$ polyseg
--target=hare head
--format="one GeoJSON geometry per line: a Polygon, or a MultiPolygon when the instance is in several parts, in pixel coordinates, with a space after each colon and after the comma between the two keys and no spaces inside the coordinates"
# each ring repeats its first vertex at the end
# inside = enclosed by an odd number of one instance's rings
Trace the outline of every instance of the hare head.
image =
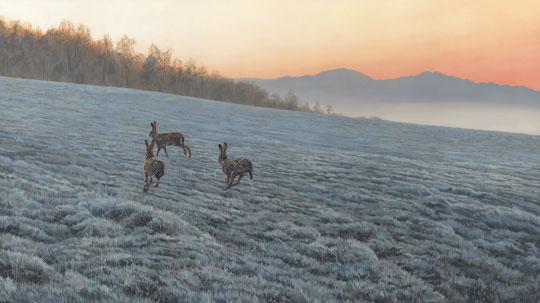
{"type": "Polygon", "coordinates": [[[153,157],[153,151],[154,141],[153,139],[149,145],[148,140],[145,140],[146,148],[147,149],[146,154],[146,159],[154,158],[153,157]]]}
{"type": "Polygon", "coordinates": [[[156,121],[152,122],[151,123],[152,130],[149,132],[149,136],[153,138],[157,135],[157,125],[156,121]]]}
{"type": "Polygon", "coordinates": [[[227,143],[225,141],[223,145],[219,144],[218,145],[218,146],[220,150],[220,154],[218,158],[218,163],[220,163],[225,160],[227,159],[226,151],[227,147],[227,143]]]}

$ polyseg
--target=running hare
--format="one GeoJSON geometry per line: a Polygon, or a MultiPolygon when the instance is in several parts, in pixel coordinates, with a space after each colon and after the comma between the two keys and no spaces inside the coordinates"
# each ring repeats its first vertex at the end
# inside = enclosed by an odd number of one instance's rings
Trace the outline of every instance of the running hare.
{"type": "Polygon", "coordinates": [[[146,147],[147,151],[146,154],[146,160],[143,165],[144,176],[143,189],[142,187],[143,192],[147,192],[150,185],[151,185],[153,176],[157,177],[157,183],[153,186],[158,187],[160,179],[164,174],[164,162],[158,159],[153,157],[153,151],[154,141],[153,139],[149,145],[147,140],[145,140],[146,147]],[[151,179],[148,181],[148,177],[151,179]]]}
{"type": "Polygon", "coordinates": [[[234,159],[228,159],[226,154],[227,146],[226,141],[223,146],[220,143],[218,146],[220,150],[220,154],[217,162],[221,164],[223,172],[226,176],[225,180],[226,186],[222,188],[225,190],[233,186],[237,185],[245,174],[249,173],[251,179],[253,179],[252,174],[253,170],[253,166],[251,162],[248,158],[242,157],[232,158],[234,159]],[[233,183],[235,176],[239,176],[237,183],[233,183]]]}
{"type": "Polygon", "coordinates": [[[191,159],[191,152],[190,148],[186,145],[184,145],[184,136],[182,133],[175,131],[171,132],[157,133],[157,124],[155,120],[153,123],[151,122],[152,129],[148,135],[154,139],[156,143],[157,149],[156,157],[158,156],[161,149],[163,148],[166,155],[168,158],[168,154],[165,146],[172,145],[182,147],[185,155],[188,155],[191,159]]]}

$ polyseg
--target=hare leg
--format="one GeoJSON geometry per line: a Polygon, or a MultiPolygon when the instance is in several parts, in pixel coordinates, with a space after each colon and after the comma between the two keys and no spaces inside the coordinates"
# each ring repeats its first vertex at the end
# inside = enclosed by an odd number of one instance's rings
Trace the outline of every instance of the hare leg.
{"type": "Polygon", "coordinates": [[[160,148],[158,144],[157,149],[156,158],[158,156],[161,149],[161,146],[160,148]]]}
{"type": "Polygon", "coordinates": [[[237,175],[236,173],[232,173],[228,183],[229,187],[231,187],[232,186],[237,175]]]}
{"type": "Polygon", "coordinates": [[[167,158],[168,156],[168,152],[167,154],[166,146],[163,146],[163,149],[166,155],[167,158]]]}
{"type": "Polygon", "coordinates": [[[182,143],[182,145],[184,152],[185,155],[188,155],[189,158],[191,158],[191,152],[190,148],[186,145],[183,145],[182,143]]]}
{"type": "Polygon", "coordinates": [[[236,183],[235,183],[231,186],[234,186],[238,184],[239,184],[240,181],[243,176],[244,175],[239,175],[239,177],[236,183]]]}
{"type": "Polygon", "coordinates": [[[227,185],[222,189],[225,190],[231,187],[234,179],[236,176],[233,172],[229,178],[228,176],[227,185]]]}
{"type": "Polygon", "coordinates": [[[226,185],[229,184],[230,179],[233,178],[233,174],[234,173],[230,172],[226,174],[225,183],[226,185]]]}
{"type": "Polygon", "coordinates": [[[154,187],[158,187],[160,179],[161,178],[155,177],[157,178],[157,182],[154,186],[154,187]]]}
{"type": "Polygon", "coordinates": [[[253,179],[252,173],[253,172],[249,171],[250,179],[253,179]]]}
{"type": "Polygon", "coordinates": [[[144,179],[142,191],[145,192],[146,192],[148,188],[147,185],[147,177],[148,177],[145,173],[145,177],[144,179]]]}

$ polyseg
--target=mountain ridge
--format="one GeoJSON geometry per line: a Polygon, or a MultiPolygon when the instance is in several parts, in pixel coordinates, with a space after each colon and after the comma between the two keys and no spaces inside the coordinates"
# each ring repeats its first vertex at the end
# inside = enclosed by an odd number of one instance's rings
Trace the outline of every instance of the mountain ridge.
{"type": "Polygon", "coordinates": [[[321,72],[317,74],[297,77],[284,77],[272,79],[244,78],[244,81],[251,81],[270,92],[285,96],[290,89],[302,100],[332,106],[336,112],[353,117],[366,117],[373,116],[392,121],[445,126],[512,131],[539,134],[540,130],[540,92],[523,86],[502,85],[491,82],[476,82],[472,80],[457,77],[434,71],[428,71],[415,75],[379,80],[357,71],[346,69],[336,69],[321,72]]]}
{"type": "Polygon", "coordinates": [[[287,76],[273,79],[245,78],[237,79],[241,81],[251,81],[272,93],[285,94],[291,89],[302,99],[330,104],[338,108],[343,108],[368,105],[373,103],[382,104],[425,103],[436,104],[448,100],[490,104],[540,108],[540,92],[524,86],[501,85],[491,82],[476,82],[472,80],[448,75],[440,72],[428,71],[419,74],[389,79],[374,79],[367,75],[350,69],[341,68],[333,70],[322,71],[315,75],[310,75],[295,77],[287,76]]]}
{"type": "Polygon", "coordinates": [[[266,81],[286,79],[311,78],[319,76],[328,75],[334,73],[346,73],[356,75],[361,78],[376,81],[382,81],[402,79],[409,78],[421,77],[429,75],[432,76],[441,76],[445,77],[449,79],[457,79],[467,81],[476,84],[486,84],[498,86],[503,87],[508,87],[521,88],[540,93],[540,90],[536,90],[532,88],[523,85],[519,85],[501,84],[489,81],[489,82],[476,81],[471,79],[456,76],[437,71],[426,70],[426,71],[415,74],[408,75],[390,78],[378,79],[373,78],[366,74],[356,70],[345,68],[335,68],[337,69],[324,70],[319,72],[315,74],[309,74],[298,76],[293,76],[287,75],[279,77],[273,78],[245,77],[238,78],[234,79],[242,81],[246,80],[261,81],[266,81]]]}

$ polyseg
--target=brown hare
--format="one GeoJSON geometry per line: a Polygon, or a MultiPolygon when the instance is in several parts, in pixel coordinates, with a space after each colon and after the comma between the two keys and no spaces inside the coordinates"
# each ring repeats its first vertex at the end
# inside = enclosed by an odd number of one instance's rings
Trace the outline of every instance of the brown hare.
{"type": "Polygon", "coordinates": [[[155,120],[153,123],[151,121],[152,130],[150,131],[149,136],[152,137],[156,144],[157,150],[156,157],[158,156],[161,149],[163,149],[168,158],[168,154],[165,146],[172,145],[182,147],[185,155],[188,155],[191,159],[191,152],[190,148],[186,145],[184,145],[184,136],[182,133],[175,131],[171,132],[157,133],[157,124],[155,120]]]}
{"type": "Polygon", "coordinates": [[[143,165],[144,177],[144,181],[142,191],[147,192],[152,182],[152,178],[154,175],[157,179],[157,183],[153,187],[158,187],[160,179],[164,174],[164,162],[158,159],[153,157],[153,151],[154,141],[153,139],[149,145],[147,140],[145,140],[147,150],[146,155],[146,160],[143,165]],[[148,177],[151,179],[148,181],[148,177]]]}
{"type": "Polygon", "coordinates": [[[251,162],[248,158],[243,157],[239,157],[231,159],[228,159],[226,154],[227,146],[226,141],[223,146],[220,143],[218,146],[220,150],[220,154],[218,158],[218,163],[220,163],[222,167],[222,170],[226,177],[225,182],[226,186],[221,189],[225,190],[233,186],[237,185],[245,174],[249,173],[251,179],[253,179],[252,173],[253,171],[253,166],[251,162]],[[237,183],[233,183],[235,176],[239,176],[237,183]]]}

